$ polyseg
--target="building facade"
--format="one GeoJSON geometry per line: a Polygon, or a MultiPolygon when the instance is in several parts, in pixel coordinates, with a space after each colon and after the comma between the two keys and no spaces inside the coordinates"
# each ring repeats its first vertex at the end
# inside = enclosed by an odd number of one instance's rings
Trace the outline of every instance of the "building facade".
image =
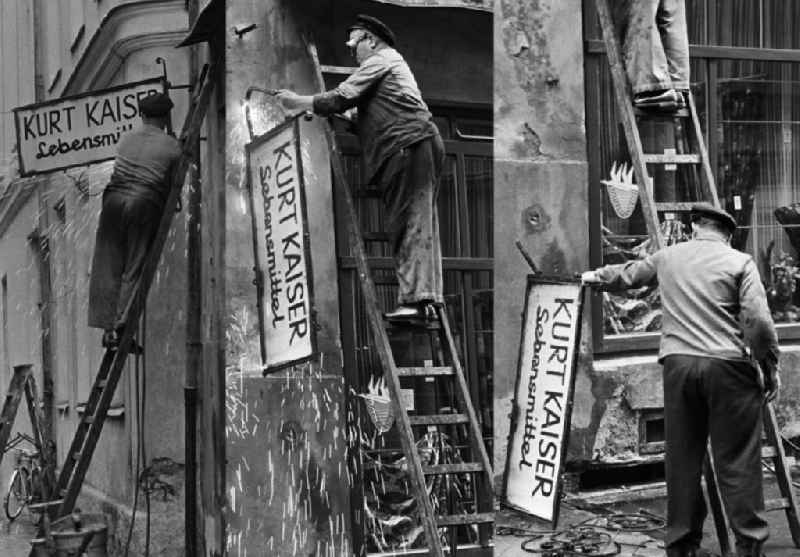
{"type": "MultiPolygon", "coordinates": [[[[593,0],[527,3],[508,0],[499,3],[495,16],[495,129],[496,212],[517,210],[512,226],[496,228],[496,290],[522,294],[526,264],[513,253],[513,240],[520,237],[544,273],[571,276],[584,270],[637,257],[647,233],[639,208],[626,220],[617,215],[600,180],[607,178],[613,164],[629,159],[616,110],[608,64],[593,0]]],[[[792,2],[686,0],[691,62],[691,88],[698,108],[721,202],[739,224],[733,246],[751,254],[759,267],[780,336],[783,391],[776,408],[784,437],[791,439],[798,435],[796,328],[796,171],[793,163],[798,143],[795,130],[797,44],[796,7],[792,2]]],[[[567,466],[577,474],[582,489],[663,478],[663,401],[657,353],[660,324],[659,302],[653,290],[644,290],[625,297],[590,293],[585,309],[567,466]]],[[[508,415],[516,372],[513,347],[519,330],[518,300],[496,297],[497,347],[495,362],[496,416],[508,415]]],[[[683,171],[653,171],[657,200],[693,201],[694,178],[683,171]]],[[[672,123],[641,129],[645,150],[676,147],[672,123]]],[[[507,422],[496,421],[496,463],[502,463],[507,422]]]]}

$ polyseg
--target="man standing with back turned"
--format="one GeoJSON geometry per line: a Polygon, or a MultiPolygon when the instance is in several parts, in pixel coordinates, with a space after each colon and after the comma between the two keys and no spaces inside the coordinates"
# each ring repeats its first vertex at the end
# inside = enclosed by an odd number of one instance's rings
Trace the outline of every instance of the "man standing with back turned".
{"type": "Polygon", "coordinates": [[[126,319],[126,307],[142,272],[151,244],[159,225],[169,191],[174,166],[181,154],[180,143],[165,132],[173,103],[165,93],[155,93],[144,98],[138,103],[143,126],[125,134],[120,142],[111,179],[104,192],[96,239],[89,289],[89,326],[104,329],[102,345],[113,350],[117,347],[126,319]]]}
{"type": "Polygon", "coordinates": [[[737,223],[728,213],[705,202],[692,208],[693,239],[664,248],[644,259],[604,267],[583,274],[583,282],[607,290],[626,290],[658,281],[663,309],[663,318],[659,360],[663,366],[663,377],[666,447],[666,478],[668,499],[666,544],[668,557],[695,557],[709,554],[699,548],[707,511],[701,489],[702,467],[709,434],[721,495],[734,533],[739,557],[759,557],[769,531],[764,515],[761,461],[762,420],[764,400],[773,400],[779,388],[777,337],[759,274],[752,257],[728,246],[737,223]],[[762,377],[755,362],[761,364],[762,377]]]}
{"type": "Polygon", "coordinates": [[[399,286],[397,309],[386,314],[387,319],[423,316],[428,303],[443,303],[441,259],[436,201],[444,155],[443,143],[411,71],[402,56],[394,49],[395,35],[382,21],[370,16],[358,14],[355,25],[350,26],[347,44],[359,65],[355,72],[334,89],[317,95],[299,95],[290,91],[280,91],[276,96],[286,110],[313,110],[316,114],[329,115],[357,107],[357,128],[362,150],[364,183],[378,185],[382,191],[394,255],[399,286]]]}

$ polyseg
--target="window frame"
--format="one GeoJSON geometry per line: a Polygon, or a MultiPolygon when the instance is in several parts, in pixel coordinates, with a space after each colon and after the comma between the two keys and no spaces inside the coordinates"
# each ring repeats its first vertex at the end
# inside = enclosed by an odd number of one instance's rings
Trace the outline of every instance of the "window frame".
{"type": "MultiPolygon", "coordinates": [[[[709,131],[718,129],[718,75],[717,66],[720,60],[734,60],[800,64],[800,49],[782,49],[717,45],[718,29],[709,22],[717,22],[717,9],[715,0],[702,0],[705,23],[703,30],[704,44],[689,44],[690,59],[705,66],[707,85],[705,92],[706,119],[703,131],[711,166],[717,179],[716,171],[718,167],[719,143],[717,134],[709,131]]],[[[599,79],[600,66],[598,61],[606,55],[605,43],[600,37],[596,13],[593,0],[583,0],[584,62],[584,84],[586,92],[586,118],[589,202],[590,262],[592,269],[603,264],[602,233],[602,191],[596,186],[603,177],[597,149],[592,148],[598,138],[592,136],[598,125],[599,101],[594,87],[599,79]]],[[[591,321],[594,353],[604,354],[641,351],[651,352],[657,350],[660,338],[660,332],[625,333],[618,335],[605,335],[604,320],[601,295],[593,291],[591,299],[591,321]]],[[[800,340],[800,322],[792,324],[776,324],[779,341],[800,340]]]]}

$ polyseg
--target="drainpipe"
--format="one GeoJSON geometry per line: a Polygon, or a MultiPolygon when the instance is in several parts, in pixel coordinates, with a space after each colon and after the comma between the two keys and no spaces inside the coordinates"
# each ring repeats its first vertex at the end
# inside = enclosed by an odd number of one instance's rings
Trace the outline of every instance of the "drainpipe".
{"type": "MultiPolygon", "coordinates": [[[[33,241],[38,256],[40,285],[40,314],[42,373],[42,391],[44,423],[43,439],[54,439],[55,424],[54,415],[54,394],[52,340],[52,274],[48,233],[49,229],[49,219],[47,193],[38,193],[39,214],[37,227],[33,241]]],[[[34,102],[42,102],[44,98],[43,71],[42,65],[43,61],[41,39],[42,7],[39,0],[32,0],[32,12],[34,68],[34,102]]],[[[47,446],[42,448],[47,451],[47,446]]]]}
{"type": "MultiPolygon", "coordinates": [[[[202,199],[200,161],[200,139],[191,147],[196,164],[190,167],[190,190],[188,196],[187,281],[187,312],[186,333],[187,351],[184,394],[185,402],[185,543],[187,557],[197,557],[197,421],[198,379],[203,362],[202,325],[201,203],[202,199]]],[[[195,89],[198,84],[199,62],[198,45],[191,45],[190,50],[189,75],[190,90],[192,94],[196,93],[195,89]]],[[[198,0],[186,0],[190,29],[198,18],[198,0]]]]}

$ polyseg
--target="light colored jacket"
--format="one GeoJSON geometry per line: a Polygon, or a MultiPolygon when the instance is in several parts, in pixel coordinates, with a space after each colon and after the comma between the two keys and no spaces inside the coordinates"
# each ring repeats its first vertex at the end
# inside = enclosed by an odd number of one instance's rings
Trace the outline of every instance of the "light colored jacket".
{"type": "Polygon", "coordinates": [[[748,347],[753,358],[771,365],[777,364],[778,348],[777,336],[758,270],[751,256],[730,247],[721,235],[712,231],[703,231],[694,239],[662,249],[644,259],[600,268],[596,274],[603,284],[602,289],[616,291],[639,287],[658,282],[663,310],[662,331],[659,360],[671,354],[695,355],[731,360],[749,359],[748,347]]]}

